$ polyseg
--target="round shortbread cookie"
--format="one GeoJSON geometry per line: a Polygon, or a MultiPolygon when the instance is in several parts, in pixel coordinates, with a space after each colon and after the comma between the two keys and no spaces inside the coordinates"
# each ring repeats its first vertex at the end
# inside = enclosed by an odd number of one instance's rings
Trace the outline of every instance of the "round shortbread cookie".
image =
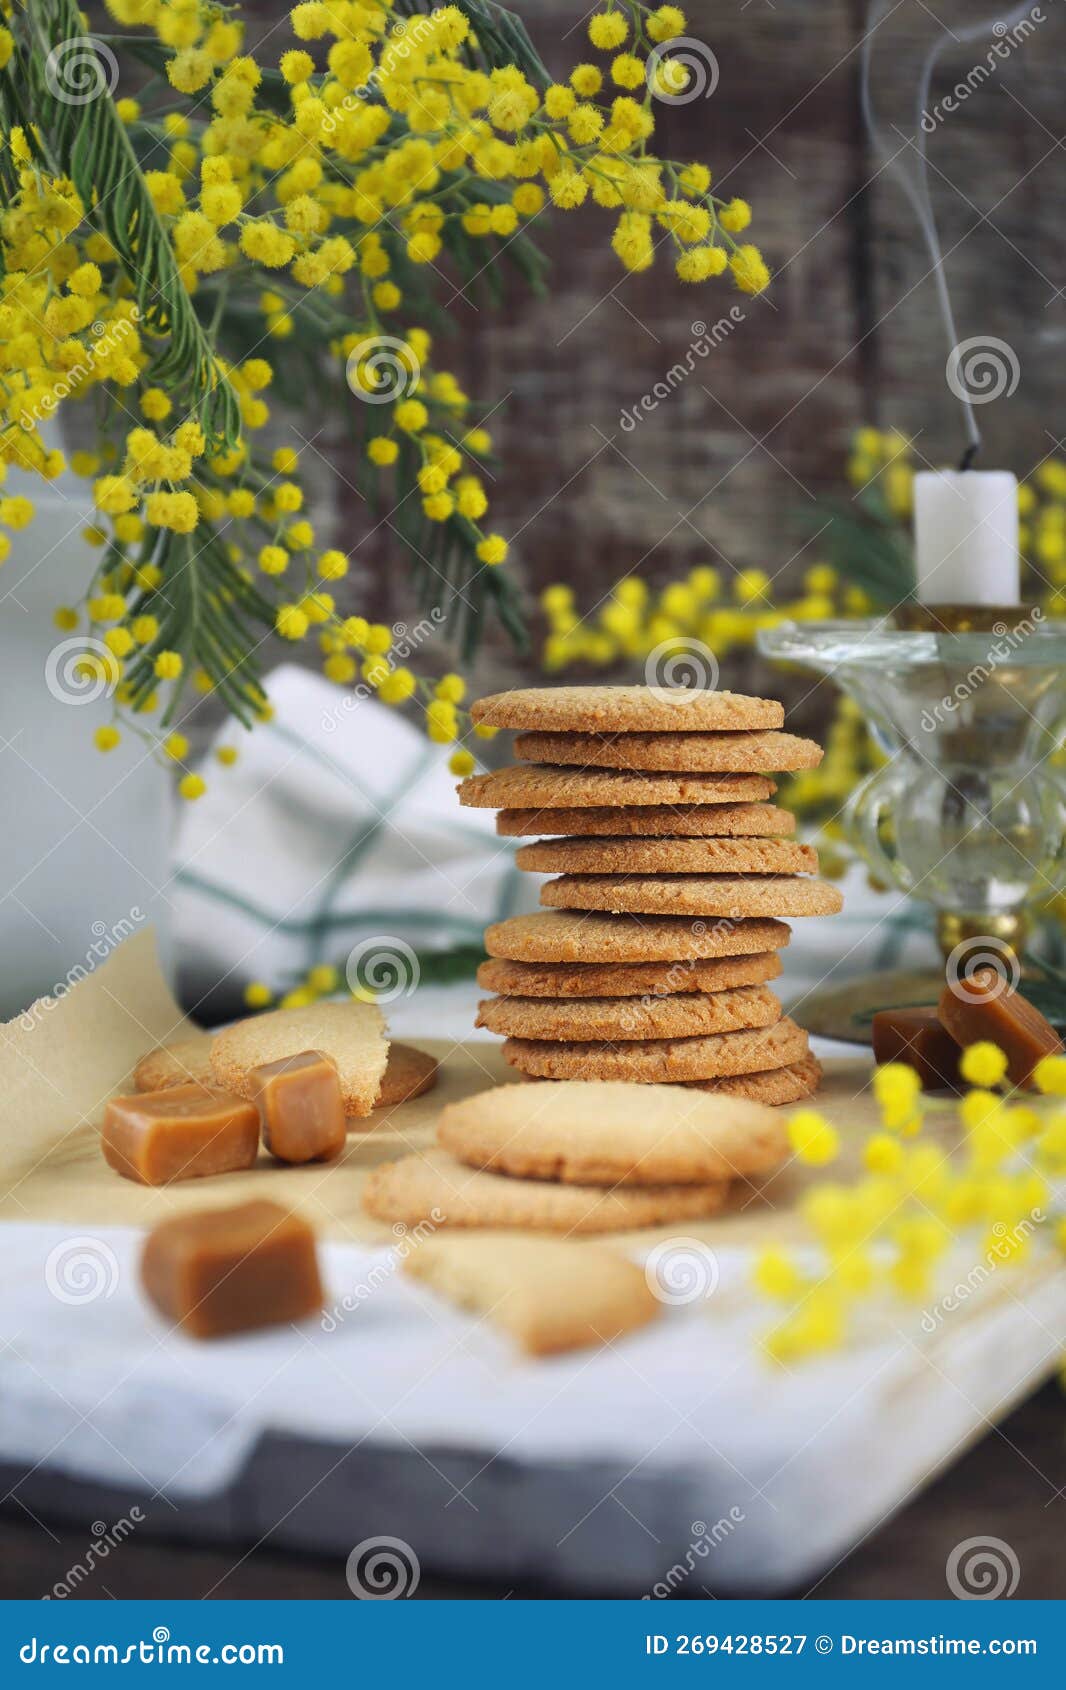
{"type": "Polygon", "coordinates": [[[396,1106],[424,1094],[437,1083],[439,1064],[437,1060],[426,1053],[408,1044],[393,1042],[389,1047],[387,1064],[375,1105],[377,1109],[396,1106]]]}
{"type": "MultiPolygon", "coordinates": [[[[769,1107],[789,1106],[803,1101],[816,1093],[822,1077],[822,1066],[811,1052],[802,1061],[760,1073],[722,1077],[718,1079],[677,1082],[685,1089],[702,1091],[759,1103],[769,1107]]],[[[529,1085],[563,1084],[567,1081],[551,1082],[532,1074],[521,1073],[521,1079],[529,1085]]]]}
{"type": "Polygon", "coordinates": [[[506,1085],[478,1093],[445,1107],[437,1124],[440,1144],[463,1163],[524,1179],[529,1177],[578,1184],[643,1186],[679,1183],[704,1183],[770,1172],[787,1158],[789,1145],[785,1124],[771,1109],[741,1100],[706,1097],[691,1087],[652,1084],[637,1089],[622,1082],[559,1081],[547,1093],[533,1086],[506,1085]]]}
{"type": "Polygon", "coordinates": [[[570,874],[547,882],[540,890],[540,902],[549,907],[577,911],[586,910],[663,915],[674,914],[735,919],[762,916],[813,916],[837,913],[844,902],[838,889],[827,882],[785,875],[654,875],[638,876],[570,874]]]}
{"type": "Polygon", "coordinates": [[[794,833],[795,817],[782,807],[761,803],[674,805],[663,804],[632,807],[545,808],[503,809],[496,816],[496,833],[504,837],[587,835],[622,837],[769,837],[794,833]]]}
{"type": "Polygon", "coordinates": [[[815,1093],[822,1078],[821,1064],[811,1052],[799,1061],[775,1070],[686,1083],[688,1088],[761,1103],[772,1106],[783,1106],[799,1102],[815,1093]]]}
{"type": "Polygon", "coordinates": [[[561,1042],[508,1038],[502,1051],[509,1064],[522,1072],[546,1079],[614,1080],[669,1083],[761,1072],[795,1063],[807,1054],[807,1034],[787,1017],[770,1027],[688,1038],[651,1040],[618,1046],[597,1042],[561,1042]]]}
{"type": "Polygon", "coordinates": [[[659,1225],[716,1214],[723,1207],[728,1188],[725,1182],[689,1185],[677,1183],[647,1188],[612,1188],[602,1185],[581,1186],[522,1179],[468,1167],[439,1147],[373,1169],[364,1187],[363,1204],[367,1211],[380,1220],[414,1226],[425,1221],[435,1226],[488,1227],[589,1234],[659,1225]]]}
{"type": "Polygon", "coordinates": [[[787,923],[770,919],[708,922],[676,916],[650,917],[646,919],[545,910],[491,924],[484,932],[485,946],[490,956],[537,963],[607,962],[612,963],[673,962],[759,953],[780,949],[789,944],[791,931],[787,923]]]}
{"type": "Polygon", "coordinates": [[[336,1064],[346,1116],[363,1118],[374,1109],[386,1068],[388,1045],[380,1008],[365,1002],[319,1002],[308,1006],[274,1011],[235,1024],[216,1035],[210,1060],[215,1083],[247,1099],[255,1094],[254,1068],[311,1050],[320,1051],[336,1064]]]}
{"type": "Polygon", "coordinates": [[[777,788],[768,776],[737,774],[703,775],[586,769],[576,772],[556,767],[514,765],[466,778],[456,787],[461,805],[502,809],[510,807],[543,807],[657,806],[667,804],[698,805],[766,800],[777,788]]]}
{"type": "Polygon", "coordinates": [[[171,1086],[194,1083],[212,1085],[214,1081],[210,1058],[215,1036],[206,1032],[195,1034],[149,1051],[137,1064],[133,1072],[134,1087],[138,1093],[171,1088],[171,1086]]]}
{"type": "Polygon", "coordinates": [[[768,987],[758,986],[709,993],[690,992],[656,997],[606,998],[578,1000],[508,997],[486,999],[479,1004],[476,1025],[507,1036],[567,1042],[593,1040],[622,1041],[686,1037],[773,1025],[781,1017],[781,1004],[768,987]]]}
{"type": "Polygon", "coordinates": [[[671,873],[692,874],[817,874],[819,857],[813,847],[787,840],[699,838],[619,839],[580,838],[545,840],[518,848],[515,859],[518,867],[524,871],[559,874],[621,874],[654,875],[671,873]]]}
{"type": "Polygon", "coordinates": [[[765,983],[779,976],[783,967],[777,953],[769,952],[748,956],[677,961],[672,963],[618,964],[603,963],[531,964],[493,957],[480,965],[476,978],[482,987],[501,996],[569,999],[639,997],[645,995],[660,997],[674,993],[715,992],[765,983]]]}
{"type": "Polygon", "coordinates": [[[780,702],[697,687],[667,687],[590,685],[515,689],[483,698],[471,704],[472,721],[500,728],[598,732],[777,729],[784,723],[784,710],[780,702]]]}
{"type": "Polygon", "coordinates": [[[696,732],[597,734],[530,732],[516,736],[515,755],[532,763],[641,771],[730,772],[764,773],[816,768],[822,760],[823,749],[812,741],[779,731],[757,731],[743,732],[701,733],[696,732]]]}

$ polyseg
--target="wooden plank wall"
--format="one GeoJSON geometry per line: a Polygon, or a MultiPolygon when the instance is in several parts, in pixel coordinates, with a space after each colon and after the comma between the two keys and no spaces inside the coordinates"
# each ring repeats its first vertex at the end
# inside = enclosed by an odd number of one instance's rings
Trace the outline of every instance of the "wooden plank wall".
{"type": "MultiPolygon", "coordinates": [[[[867,0],[698,0],[688,8],[690,29],[712,45],[722,71],[715,95],[666,112],[658,124],[664,152],[707,160],[723,190],[749,198],[757,211],[753,232],[777,274],[770,296],[747,303],[724,281],[688,288],[674,279],[668,261],[639,276],[623,273],[609,248],[612,215],[589,207],[542,222],[553,265],[551,296],[540,302],[516,293],[499,314],[456,302],[457,339],[447,356],[480,399],[507,401],[491,420],[504,463],[492,492],[494,522],[516,538],[516,561],[532,594],[550,580],[568,579],[586,604],[635,567],[660,583],[698,563],[766,568],[786,592],[818,551],[809,541],[814,499],[839,490],[849,434],[864,420],[907,430],[931,463],[956,457],[962,440],[958,409],[943,380],[946,349],[923,244],[900,188],[874,157],[860,117],[859,66],[867,0]],[[737,302],[745,317],[654,413],[627,431],[619,420],[689,351],[695,322],[713,325],[737,302]]],[[[1042,0],[1036,30],[930,138],[931,174],[961,336],[993,335],[1010,343],[1022,368],[1017,393],[981,409],[988,463],[1028,473],[1066,432],[1059,376],[1066,321],[1066,235],[1061,215],[1066,39],[1062,0],[1042,0]]],[[[887,127],[911,125],[917,64],[940,23],[955,31],[997,11],[984,0],[901,0],[877,34],[874,83],[887,127]]],[[[528,0],[520,9],[553,73],[563,74],[589,50],[575,0],[528,0]]],[[[388,538],[374,545],[359,591],[387,621],[410,613],[388,538]]],[[[990,30],[979,43],[952,47],[935,79],[938,98],[983,59],[995,39],[990,30]]],[[[494,639],[480,667],[485,684],[515,671],[506,650],[494,639]]],[[[349,494],[339,512],[346,537],[366,521],[349,494]]]]}

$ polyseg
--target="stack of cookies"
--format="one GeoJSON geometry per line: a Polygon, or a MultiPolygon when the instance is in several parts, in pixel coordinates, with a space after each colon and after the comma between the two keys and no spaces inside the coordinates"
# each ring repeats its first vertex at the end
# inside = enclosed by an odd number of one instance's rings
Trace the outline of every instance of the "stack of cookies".
{"type": "Polygon", "coordinates": [[[537,837],[516,852],[521,869],[556,875],[541,888],[542,913],[508,919],[489,928],[479,982],[497,995],[481,1003],[478,1024],[506,1036],[505,1059],[528,1078],[686,1083],[767,1103],[793,1104],[815,1091],[821,1074],[804,1031],[785,1015],[769,984],[782,970],[778,953],[790,940],[786,917],[835,913],[843,902],[837,889],[817,879],[817,853],[792,839],[794,817],[769,801],[776,789],[770,773],[813,768],[823,755],[815,743],[781,731],[784,711],[778,702],[701,689],[591,686],[516,690],[479,700],[471,710],[476,723],[515,730],[518,764],[465,780],[458,789],[462,804],[498,809],[497,832],[506,837],[537,837]]]}

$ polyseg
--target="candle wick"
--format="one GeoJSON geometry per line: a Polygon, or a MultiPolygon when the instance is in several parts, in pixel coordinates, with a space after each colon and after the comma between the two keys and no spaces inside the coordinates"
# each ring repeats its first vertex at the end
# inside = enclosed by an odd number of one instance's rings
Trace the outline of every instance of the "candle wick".
{"type": "Polygon", "coordinates": [[[967,447],[960,461],[959,468],[960,472],[965,472],[972,469],[980,448],[979,442],[971,442],[967,447]]]}

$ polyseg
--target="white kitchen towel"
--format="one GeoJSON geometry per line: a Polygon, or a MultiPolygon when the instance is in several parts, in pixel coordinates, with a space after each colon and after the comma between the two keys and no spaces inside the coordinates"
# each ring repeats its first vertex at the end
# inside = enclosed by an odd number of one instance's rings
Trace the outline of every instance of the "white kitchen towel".
{"type": "MultiPolygon", "coordinates": [[[[652,1517],[698,1537],[715,1520],[713,1583],[717,1594],[796,1585],[872,1530],[1004,1412],[1004,1406],[1054,1372],[1066,1307],[1066,1282],[1050,1239],[1009,1274],[990,1273],[961,1307],[929,1329],[917,1307],[873,1305],[857,1314],[856,1338],[844,1349],[793,1368],[773,1368],[758,1348],[769,1310],[750,1296],[750,1259],[724,1239],[714,1247],[711,1288],[685,1302],[668,1299],[660,1320],[616,1343],[535,1361],[522,1357],[488,1321],[466,1314],[398,1270],[408,1249],[328,1244],[320,1251],[328,1306],[322,1318],[202,1343],[174,1331],[149,1307],[138,1287],[139,1234],[119,1227],[75,1235],[72,1227],[7,1223],[0,1230],[0,1465],[31,1476],[51,1471],[138,1495],[156,1529],[172,1530],[178,1506],[208,1499],[239,1480],[259,1442],[270,1436],[279,1467],[240,1506],[283,1544],[287,1520],[314,1502],[327,1544],[361,1538],[361,1498],[343,1490],[346,1452],[376,1453],[392,1479],[383,1526],[441,1570],[454,1570],[476,1548],[483,1573],[517,1551],[525,1579],[558,1572],[565,1543],[602,1507],[613,1534],[645,1543],[658,1579],[676,1558],[672,1539],[614,1511],[625,1481],[636,1473],[662,1497],[652,1517]],[[514,1498],[524,1473],[568,1472],[549,1542],[537,1552],[514,1498]],[[492,1467],[507,1491],[492,1521],[478,1480],[492,1467]],[[327,1518],[332,1492],[339,1492],[339,1521],[327,1518]],[[384,1464],[401,1454],[412,1457],[406,1471],[384,1464]],[[462,1457],[465,1484],[449,1477],[462,1457]]],[[[945,1265],[945,1283],[967,1271],[965,1245],[945,1265]]],[[[584,1578],[613,1582],[601,1561],[584,1578]]]]}
{"type": "Polygon", "coordinates": [[[311,672],[286,664],[269,677],[274,719],[248,732],[227,721],[212,745],[237,744],[239,761],[226,770],[209,758],[207,793],[183,807],[172,891],[184,996],[261,979],[278,991],[294,985],[317,963],[344,967],[354,950],[359,980],[387,985],[388,969],[409,967],[409,957],[479,945],[484,926],[522,908],[535,908],[538,882],[514,868],[515,842],[496,838],[493,812],[460,808],[445,746],[436,745],[401,714],[370,699],[356,701],[311,672]]]}

